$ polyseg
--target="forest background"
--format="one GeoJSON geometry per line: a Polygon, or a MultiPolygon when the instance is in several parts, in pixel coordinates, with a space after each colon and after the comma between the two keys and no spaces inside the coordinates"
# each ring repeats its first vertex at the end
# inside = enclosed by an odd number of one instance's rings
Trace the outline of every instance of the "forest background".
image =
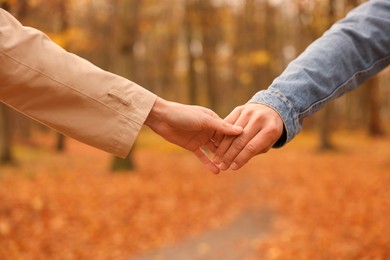
{"type": "MultiPolygon", "coordinates": [[[[167,99],[188,104],[196,104],[208,107],[215,111],[222,117],[226,116],[233,108],[246,102],[259,90],[267,88],[275,77],[279,75],[287,65],[292,60],[334,23],[362,1],[354,0],[317,0],[313,1],[303,0],[290,1],[274,0],[248,0],[244,1],[224,0],[169,0],[164,1],[142,0],[122,0],[114,1],[104,0],[84,1],[60,0],[13,0],[3,1],[2,5],[8,9],[25,25],[34,27],[43,31],[57,43],[69,51],[81,56],[102,68],[125,77],[167,99]]],[[[390,91],[388,87],[389,73],[382,73],[357,90],[339,99],[316,116],[306,120],[305,129],[317,128],[320,134],[320,146],[326,148],[331,146],[330,133],[340,128],[349,130],[364,129],[371,135],[383,135],[390,118],[390,91]]],[[[9,112],[2,112],[0,119],[2,131],[0,160],[9,160],[10,132],[27,137],[31,124],[25,118],[9,112]]],[[[63,145],[63,139],[60,135],[57,146],[60,150],[63,145]]]]}
{"type": "MultiPolygon", "coordinates": [[[[301,259],[383,259],[389,257],[390,208],[389,145],[388,130],[390,119],[390,70],[386,69],[359,88],[332,102],[317,114],[305,120],[304,132],[285,148],[257,157],[236,175],[208,176],[203,166],[190,154],[168,144],[144,128],[130,156],[123,161],[65,137],[0,104],[0,250],[0,259],[125,259],[129,256],[173,244],[183,239],[223,227],[238,217],[249,219],[258,211],[266,227],[253,237],[242,230],[233,234],[241,239],[233,251],[254,251],[255,259],[289,259],[293,256],[301,259]],[[134,167],[123,172],[133,174],[112,174],[113,170],[122,167],[134,167]],[[318,148],[328,151],[318,154],[318,148]]],[[[52,40],[67,50],[87,59],[102,68],[125,77],[168,100],[209,107],[224,117],[237,106],[245,103],[259,90],[267,88],[275,77],[312,42],[350,10],[364,1],[354,0],[0,0],[0,4],[25,25],[44,31],[52,40]]],[[[212,252],[213,243],[203,241],[197,252],[212,252]]]]}

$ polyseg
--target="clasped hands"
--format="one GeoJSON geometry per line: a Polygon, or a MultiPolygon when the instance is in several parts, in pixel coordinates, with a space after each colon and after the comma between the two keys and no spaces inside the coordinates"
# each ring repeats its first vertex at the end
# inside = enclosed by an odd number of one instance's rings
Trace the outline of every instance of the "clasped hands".
{"type": "Polygon", "coordinates": [[[223,170],[231,169],[238,170],[244,165],[253,157],[259,154],[267,152],[282,135],[284,126],[281,118],[276,111],[264,105],[260,104],[249,103],[236,108],[223,120],[215,113],[209,109],[199,106],[185,105],[167,101],[158,97],[149,115],[146,119],[145,124],[168,141],[184,148],[194,153],[199,159],[210,171],[216,174],[223,170]],[[205,149],[209,150],[212,154],[205,153],[205,149]]]}

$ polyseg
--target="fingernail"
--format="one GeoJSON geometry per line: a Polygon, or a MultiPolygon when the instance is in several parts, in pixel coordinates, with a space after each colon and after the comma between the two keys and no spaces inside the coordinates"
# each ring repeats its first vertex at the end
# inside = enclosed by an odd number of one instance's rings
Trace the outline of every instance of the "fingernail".
{"type": "Polygon", "coordinates": [[[221,162],[221,158],[217,156],[213,159],[213,160],[215,164],[220,164],[221,162]]]}
{"type": "Polygon", "coordinates": [[[221,169],[219,170],[227,170],[228,168],[226,164],[224,163],[222,163],[217,166],[221,169]]]}
{"type": "Polygon", "coordinates": [[[236,132],[241,131],[244,129],[240,126],[233,126],[233,130],[238,131],[236,132]]]}
{"type": "Polygon", "coordinates": [[[232,163],[230,168],[233,170],[237,170],[238,168],[238,164],[234,162],[232,163]]]}

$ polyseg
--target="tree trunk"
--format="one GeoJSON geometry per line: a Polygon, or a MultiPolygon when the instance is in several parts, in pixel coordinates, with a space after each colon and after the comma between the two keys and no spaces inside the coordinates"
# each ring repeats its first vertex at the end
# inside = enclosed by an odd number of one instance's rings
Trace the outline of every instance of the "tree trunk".
{"type": "MultiPolygon", "coordinates": [[[[114,14],[113,18],[117,21],[113,25],[117,28],[114,28],[113,42],[117,44],[114,49],[115,61],[116,63],[112,69],[114,73],[118,74],[137,82],[137,76],[135,63],[136,63],[134,52],[134,45],[137,39],[139,32],[139,15],[142,1],[138,0],[127,1],[123,1],[113,2],[114,14]]],[[[131,170],[135,168],[132,158],[132,152],[135,150],[133,149],[125,159],[114,156],[111,166],[111,171],[120,171],[131,170]]]]}
{"type": "Polygon", "coordinates": [[[332,144],[331,139],[331,119],[333,107],[332,104],[327,104],[329,105],[325,106],[319,114],[320,115],[319,130],[320,144],[319,149],[322,150],[332,150],[336,147],[332,144]]]}
{"type": "Polygon", "coordinates": [[[350,11],[351,9],[355,8],[358,4],[358,0],[347,0],[345,3],[345,8],[344,12],[346,13],[350,11]]]}
{"type": "Polygon", "coordinates": [[[186,1],[185,10],[185,30],[186,42],[188,57],[187,61],[188,67],[187,73],[188,91],[188,99],[190,104],[197,104],[197,90],[196,92],[197,84],[197,80],[195,67],[195,63],[196,59],[192,49],[192,45],[194,40],[193,37],[194,32],[193,26],[194,26],[192,17],[196,11],[194,5],[186,1]]]}
{"type": "Polygon", "coordinates": [[[206,71],[206,83],[209,105],[210,108],[218,113],[220,108],[219,104],[218,93],[218,84],[216,68],[216,47],[218,42],[219,34],[214,22],[216,13],[210,1],[202,0],[204,1],[200,1],[200,8],[202,16],[201,23],[202,38],[203,52],[203,58],[205,63],[206,71]]]}
{"type": "Polygon", "coordinates": [[[380,99],[379,86],[378,77],[372,77],[366,84],[367,91],[368,115],[369,115],[368,120],[368,132],[370,136],[383,136],[385,133],[381,118],[380,107],[380,99]]]}
{"type": "MultiPolygon", "coordinates": [[[[323,109],[322,113],[321,114],[319,126],[321,128],[319,129],[320,135],[320,150],[327,150],[334,149],[334,146],[331,141],[331,129],[330,127],[333,107],[332,104],[327,104],[323,109]]],[[[329,23],[329,27],[334,23],[336,10],[335,11],[336,5],[336,1],[334,0],[329,0],[328,19],[329,23]]]]}
{"type": "MultiPolygon", "coordinates": [[[[8,109],[4,104],[0,103],[0,164],[12,163],[13,159],[11,148],[11,138],[9,129],[8,110],[7,112],[8,109]]],[[[0,7],[7,11],[9,11],[10,7],[8,3],[9,2],[4,2],[0,4],[0,7]]]]}
{"type": "MultiPolygon", "coordinates": [[[[61,1],[59,6],[60,18],[59,18],[61,22],[60,25],[59,32],[64,35],[69,28],[69,25],[67,11],[67,7],[65,2],[63,1],[61,1]]],[[[57,133],[56,147],[56,151],[61,152],[63,152],[65,149],[65,140],[66,140],[65,136],[60,133],[57,133]]],[[[67,49],[69,44],[66,42],[65,41],[65,46],[62,46],[66,49],[67,49]]]]}
{"type": "Polygon", "coordinates": [[[56,148],[55,146],[56,151],[61,152],[65,150],[65,136],[63,134],[59,133],[57,133],[57,137],[56,148]]]}
{"type": "Polygon", "coordinates": [[[9,124],[8,109],[4,104],[0,104],[0,164],[12,163],[13,159],[13,158],[11,150],[11,135],[9,129],[9,124]]]}
{"type": "Polygon", "coordinates": [[[111,166],[111,170],[114,172],[120,172],[120,171],[124,172],[135,169],[135,166],[131,155],[132,155],[131,151],[128,156],[124,159],[114,156],[111,166]]]}

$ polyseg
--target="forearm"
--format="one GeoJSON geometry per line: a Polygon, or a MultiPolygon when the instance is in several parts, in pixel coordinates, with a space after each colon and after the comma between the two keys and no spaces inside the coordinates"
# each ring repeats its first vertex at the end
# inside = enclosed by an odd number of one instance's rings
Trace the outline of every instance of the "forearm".
{"type": "Polygon", "coordinates": [[[337,23],[319,39],[311,44],[297,59],[290,63],[286,69],[271,85],[267,90],[257,93],[249,102],[262,103],[275,109],[281,116],[284,122],[287,133],[286,140],[280,140],[279,146],[289,141],[300,131],[303,118],[317,111],[329,101],[358,86],[364,81],[378,72],[390,63],[390,0],[372,0],[353,10],[345,19],[337,23]]]}
{"type": "Polygon", "coordinates": [[[83,59],[65,51],[51,41],[42,33],[34,29],[21,26],[14,18],[4,11],[0,9],[0,83],[0,100],[12,107],[49,126],[65,134],[88,144],[122,157],[126,156],[157,97],[136,84],[125,79],[100,69],[83,59]]]}

